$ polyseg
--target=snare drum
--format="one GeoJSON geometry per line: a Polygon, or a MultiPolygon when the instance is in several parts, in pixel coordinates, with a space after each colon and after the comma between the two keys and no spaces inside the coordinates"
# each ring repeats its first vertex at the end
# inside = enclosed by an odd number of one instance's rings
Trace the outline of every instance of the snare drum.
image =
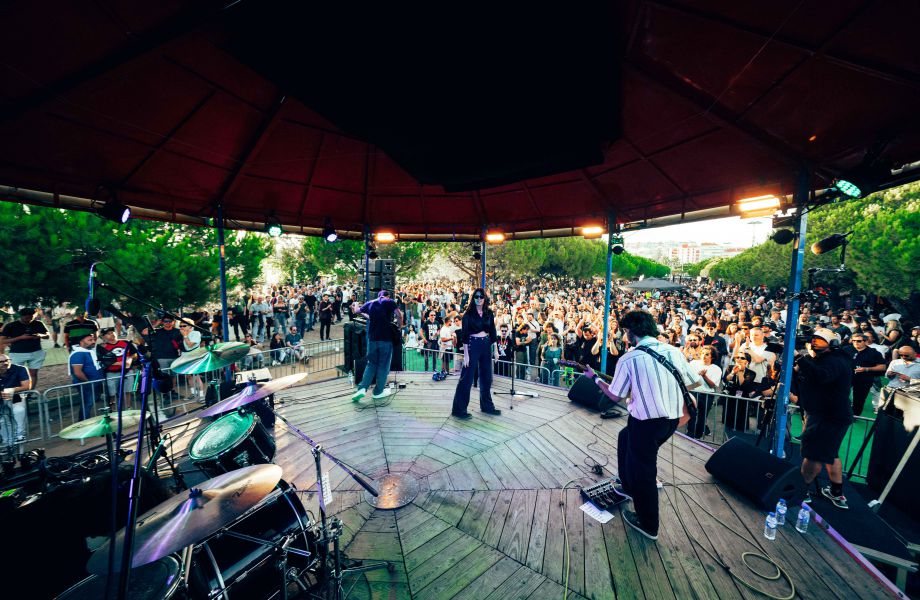
{"type": "Polygon", "coordinates": [[[235,533],[259,539],[269,543],[281,543],[286,535],[292,535],[292,543],[287,547],[310,552],[309,558],[293,553],[287,555],[287,573],[303,580],[317,560],[316,537],[312,530],[312,524],[295,490],[282,480],[271,494],[227,527],[195,546],[189,578],[190,597],[195,598],[214,598],[226,591],[231,598],[259,599],[278,596],[282,586],[282,573],[278,570],[280,555],[272,547],[231,535],[235,533]]]}
{"type": "MultiPolygon", "coordinates": [[[[182,580],[180,563],[175,556],[166,556],[156,561],[131,570],[127,596],[133,600],[164,600],[172,598],[176,593],[182,580]]],[[[58,596],[58,600],[99,600],[106,597],[106,576],[93,575],[70,588],[58,596]]],[[[116,594],[118,586],[118,573],[112,584],[112,598],[116,594]]]]}
{"type": "Polygon", "coordinates": [[[213,477],[245,466],[270,463],[274,457],[276,449],[275,442],[262,425],[257,414],[244,410],[238,410],[225,415],[209,425],[196,436],[189,447],[189,456],[192,462],[209,476],[213,477]]]}

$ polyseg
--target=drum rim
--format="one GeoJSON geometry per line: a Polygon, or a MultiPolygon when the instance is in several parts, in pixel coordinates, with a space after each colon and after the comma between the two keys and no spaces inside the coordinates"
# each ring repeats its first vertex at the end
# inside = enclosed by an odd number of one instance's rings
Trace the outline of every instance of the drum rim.
{"type": "Polygon", "coordinates": [[[235,448],[244,440],[250,436],[257,424],[260,424],[259,416],[254,412],[244,411],[234,411],[222,416],[210,424],[197,435],[195,437],[189,445],[188,450],[189,457],[194,461],[218,459],[229,451],[235,448]],[[196,452],[196,443],[201,439],[213,428],[225,420],[233,417],[245,417],[250,420],[244,432],[230,443],[215,453],[206,455],[196,452]]]}

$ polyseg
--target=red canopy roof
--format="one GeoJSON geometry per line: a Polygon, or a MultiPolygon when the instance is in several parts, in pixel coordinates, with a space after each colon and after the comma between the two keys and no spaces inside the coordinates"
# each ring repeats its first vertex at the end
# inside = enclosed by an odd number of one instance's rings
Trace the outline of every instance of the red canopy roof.
{"type": "Polygon", "coordinates": [[[182,220],[210,216],[220,200],[229,219],[247,225],[263,222],[269,213],[305,233],[317,233],[328,216],[338,229],[359,233],[364,225],[388,227],[400,233],[465,237],[489,227],[522,234],[577,227],[615,210],[620,223],[728,205],[741,198],[766,193],[791,194],[796,170],[805,162],[815,170],[814,187],[824,187],[838,173],[859,163],[870,148],[881,148],[895,166],[920,160],[920,55],[913,40],[920,4],[911,0],[885,2],[798,0],[752,3],[725,0],[618,3],[621,7],[593,13],[576,7],[531,14],[422,15],[410,24],[392,10],[358,16],[272,2],[245,2],[225,10],[216,2],[174,0],[155,2],[70,0],[54,4],[22,2],[0,8],[5,26],[0,49],[0,184],[54,193],[53,203],[78,206],[104,185],[118,191],[120,200],[155,218],[182,220]],[[269,51],[310,52],[277,60],[269,51]],[[467,55],[477,69],[463,69],[467,55]]]}

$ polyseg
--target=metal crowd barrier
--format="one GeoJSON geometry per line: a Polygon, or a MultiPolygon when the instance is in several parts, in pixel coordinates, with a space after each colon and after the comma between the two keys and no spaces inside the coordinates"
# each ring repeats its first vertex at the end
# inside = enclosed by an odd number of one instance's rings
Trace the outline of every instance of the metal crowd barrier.
{"type": "MultiPolygon", "coordinates": [[[[443,370],[445,356],[447,360],[448,372],[459,374],[462,364],[462,352],[446,351],[435,349],[403,347],[403,369],[407,371],[429,371],[433,372],[443,370]]],[[[515,369],[515,376],[517,380],[545,383],[552,381],[554,371],[542,366],[525,364],[509,361],[502,360],[493,362],[493,374],[500,376],[511,376],[512,369],[515,369]]]]}

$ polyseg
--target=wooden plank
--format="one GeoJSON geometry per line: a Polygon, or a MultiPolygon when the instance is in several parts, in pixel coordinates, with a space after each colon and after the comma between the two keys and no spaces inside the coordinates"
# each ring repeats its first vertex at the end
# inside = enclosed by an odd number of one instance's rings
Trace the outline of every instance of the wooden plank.
{"type": "MultiPolygon", "coordinates": [[[[560,585],[550,580],[545,580],[542,585],[529,596],[527,600],[557,600],[564,597],[565,589],[560,585]]],[[[568,600],[585,600],[583,596],[571,591],[568,594],[568,600]]],[[[619,598],[634,598],[632,595],[619,598]]],[[[611,599],[615,596],[609,596],[611,599]]]]}
{"type": "Polygon", "coordinates": [[[471,460],[467,459],[449,466],[446,470],[451,483],[451,487],[456,490],[483,490],[488,488],[487,484],[481,476],[471,460]]]}
{"type": "Polygon", "coordinates": [[[519,569],[487,596],[484,600],[524,600],[527,598],[542,585],[546,578],[534,571],[524,566],[520,566],[519,569]]]}
{"type": "Polygon", "coordinates": [[[362,530],[358,532],[346,549],[349,556],[353,558],[384,560],[394,560],[402,554],[402,549],[399,541],[399,537],[395,531],[390,533],[380,533],[366,532],[362,530]]]}
{"type": "Polygon", "coordinates": [[[500,458],[497,454],[490,451],[482,455],[487,463],[498,478],[505,489],[521,489],[525,487],[517,478],[515,474],[500,458]]]}
{"type": "MultiPolygon", "coordinates": [[[[568,587],[580,594],[585,595],[585,553],[584,514],[579,507],[583,502],[580,498],[580,492],[576,489],[567,489],[564,496],[565,500],[565,522],[563,526],[567,529],[569,550],[569,564],[568,587]]],[[[565,579],[565,573],[563,573],[563,583],[565,579]]]]}
{"type": "Polygon", "coordinates": [[[564,482],[557,481],[538,457],[531,452],[527,446],[532,447],[528,442],[526,447],[522,438],[515,438],[505,443],[505,445],[527,468],[536,478],[540,485],[534,487],[550,489],[563,486],[564,482]]]}
{"type": "Polygon", "coordinates": [[[514,491],[510,490],[501,491],[494,507],[487,527],[482,537],[483,541],[493,547],[497,547],[501,537],[504,528],[507,515],[510,509],[513,498],[514,491]]]}
{"type": "Polygon", "coordinates": [[[430,559],[454,544],[461,545],[470,545],[470,536],[466,536],[456,528],[448,527],[440,533],[418,547],[405,553],[404,560],[407,572],[411,573],[415,569],[430,559]]]}
{"type": "Polygon", "coordinates": [[[431,518],[416,526],[407,530],[400,529],[399,533],[403,551],[406,554],[418,549],[431,540],[452,527],[443,521],[432,516],[431,518]]]}
{"type": "Polygon", "coordinates": [[[429,485],[432,490],[453,490],[452,484],[446,469],[441,469],[428,474],[428,479],[429,485]]]}
{"type": "Polygon", "coordinates": [[[506,581],[520,568],[520,564],[507,556],[502,556],[497,562],[480,576],[469,584],[461,591],[450,600],[479,600],[487,596],[506,581]]]}
{"type": "Polygon", "coordinates": [[[502,554],[485,546],[480,546],[446,571],[424,588],[414,594],[414,600],[440,600],[453,597],[491,568],[502,559],[502,554]]]}
{"type": "Polygon", "coordinates": [[[535,503],[535,507],[525,564],[534,571],[542,572],[545,548],[546,548],[548,519],[552,494],[551,490],[538,490],[535,503]]]}
{"type": "Polygon", "coordinates": [[[537,495],[536,490],[515,490],[498,547],[500,551],[521,563],[525,562],[529,544],[529,540],[533,522],[537,495]]]}
{"type": "Polygon", "coordinates": [[[490,520],[491,515],[500,493],[499,491],[478,491],[473,494],[465,512],[458,525],[461,530],[483,541],[485,532],[490,520]]]}
{"type": "Polygon", "coordinates": [[[564,551],[563,508],[563,490],[552,490],[548,510],[548,517],[545,548],[542,573],[551,580],[561,583],[563,573],[564,551]]]}
{"type": "Polygon", "coordinates": [[[602,524],[589,516],[585,515],[583,520],[584,526],[584,564],[585,596],[593,600],[603,600],[615,597],[612,575],[608,559],[602,524]]]}
{"type": "Polygon", "coordinates": [[[410,588],[414,596],[427,587],[444,574],[452,570],[465,558],[481,549],[486,550],[480,541],[461,534],[460,538],[408,572],[410,588]]]}
{"type": "Polygon", "coordinates": [[[652,600],[677,598],[670,584],[670,575],[664,568],[656,543],[647,539],[633,530],[623,522],[622,517],[616,520],[625,531],[637,569],[640,574],[640,581],[645,597],[652,600]]]}
{"type": "Polygon", "coordinates": [[[695,597],[718,597],[722,591],[715,587],[707,573],[706,566],[712,566],[711,561],[707,556],[704,564],[692,544],[687,531],[682,527],[667,493],[659,493],[659,501],[660,521],[658,547],[665,568],[671,576],[672,588],[678,598],[695,597]]]}
{"type": "Polygon", "coordinates": [[[502,490],[504,487],[501,481],[489,465],[483,454],[477,454],[470,458],[487,487],[491,490],[502,490]]]}
{"type": "Polygon", "coordinates": [[[496,455],[502,462],[514,475],[523,489],[541,489],[543,486],[539,478],[533,474],[521,460],[509,449],[505,443],[496,447],[496,455]]]}
{"type": "Polygon", "coordinates": [[[616,512],[614,519],[601,526],[606,549],[607,567],[612,577],[617,598],[645,598],[638,571],[619,511],[616,512]]]}
{"type": "Polygon", "coordinates": [[[468,505],[473,494],[473,491],[452,491],[450,492],[439,492],[442,496],[442,500],[435,514],[437,517],[454,526],[458,524],[468,505]]]}

